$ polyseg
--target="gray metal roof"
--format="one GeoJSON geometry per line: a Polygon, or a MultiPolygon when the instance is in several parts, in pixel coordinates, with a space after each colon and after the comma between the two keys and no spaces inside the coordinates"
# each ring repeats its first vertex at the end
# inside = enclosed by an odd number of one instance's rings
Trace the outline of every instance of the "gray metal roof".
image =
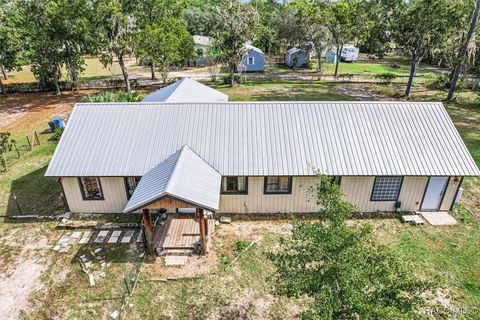
{"type": "Polygon", "coordinates": [[[191,101],[200,102],[224,102],[228,101],[229,96],[208,86],[189,78],[184,78],[176,82],[151,93],[145,96],[142,102],[193,102],[191,101]]]}
{"type": "Polygon", "coordinates": [[[219,204],[221,175],[187,146],[184,146],[145,174],[140,181],[132,196],[125,207],[124,212],[130,212],[140,208],[164,196],[169,196],[197,205],[202,208],[214,211],[218,210],[219,204]]]}
{"type": "Polygon", "coordinates": [[[161,162],[184,145],[188,145],[203,159],[223,175],[246,175],[255,176],[278,175],[314,175],[317,171],[332,175],[383,175],[458,176],[479,175],[479,170],[441,103],[395,102],[273,102],[160,104],[126,103],[77,104],[46,173],[47,176],[141,176],[161,162]]]}
{"type": "Polygon", "coordinates": [[[211,46],[213,41],[213,40],[211,37],[199,35],[193,35],[193,39],[195,44],[198,45],[207,46],[211,46]]]}
{"type": "Polygon", "coordinates": [[[263,55],[264,54],[262,50],[250,44],[245,44],[245,48],[247,52],[250,51],[254,51],[259,53],[263,55]]]}

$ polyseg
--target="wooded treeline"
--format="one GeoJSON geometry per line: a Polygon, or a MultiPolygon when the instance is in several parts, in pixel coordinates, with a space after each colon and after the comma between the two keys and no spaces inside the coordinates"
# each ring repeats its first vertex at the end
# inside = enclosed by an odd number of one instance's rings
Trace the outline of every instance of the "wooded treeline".
{"type": "MultiPolygon", "coordinates": [[[[69,81],[77,81],[85,66],[84,55],[98,56],[103,64],[118,63],[122,71],[126,91],[130,91],[129,73],[125,64],[126,57],[135,56],[141,65],[150,67],[153,79],[158,73],[165,81],[172,66],[185,66],[196,55],[192,35],[210,36],[214,39],[212,48],[207,52],[208,64],[224,63],[233,72],[242,59],[245,42],[251,41],[268,55],[279,55],[292,46],[298,46],[313,53],[318,59],[317,70],[319,79],[322,75],[325,49],[334,49],[338,54],[347,43],[359,46],[362,51],[381,59],[388,52],[394,49],[411,59],[411,72],[405,95],[409,96],[416,66],[421,61],[446,67],[452,71],[450,77],[451,99],[458,78],[467,72],[476,74],[480,73],[480,64],[474,59],[478,50],[476,28],[480,0],[252,0],[248,1],[230,0],[0,0],[0,75],[6,80],[8,72],[20,69],[23,64],[29,63],[40,85],[49,86],[60,92],[59,80],[66,71],[69,81]]],[[[3,86],[0,78],[0,86],[4,94],[3,86]]]]}

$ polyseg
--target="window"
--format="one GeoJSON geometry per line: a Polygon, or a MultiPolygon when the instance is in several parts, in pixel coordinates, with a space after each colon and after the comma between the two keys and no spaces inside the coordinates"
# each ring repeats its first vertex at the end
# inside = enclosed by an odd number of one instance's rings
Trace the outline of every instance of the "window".
{"type": "Polygon", "coordinates": [[[80,177],[79,180],[80,187],[83,199],[84,200],[104,200],[103,194],[100,182],[100,179],[97,177],[80,177]]]}
{"type": "Polygon", "coordinates": [[[246,177],[228,176],[224,176],[226,177],[222,177],[222,185],[221,190],[223,194],[247,194],[248,192],[248,178],[246,177]]]}
{"type": "Polygon", "coordinates": [[[253,65],[254,63],[254,57],[248,57],[247,60],[247,65],[253,65]]]}
{"type": "Polygon", "coordinates": [[[331,183],[333,184],[337,184],[339,187],[341,184],[341,176],[332,176],[331,179],[331,183]]]}
{"type": "Polygon", "coordinates": [[[267,194],[289,194],[291,193],[292,185],[292,177],[286,176],[273,176],[269,177],[265,177],[264,182],[264,193],[267,194]]]}
{"type": "Polygon", "coordinates": [[[403,179],[403,177],[376,177],[375,179],[371,197],[371,201],[397,201],[400,191],[403,179]]]}
{"type": "Polygon", "coordinates": [[[140,182],[141,177],[125,177],[125,186],[127,195],[127,199],[130,199],[139,182],[140,182]]]}

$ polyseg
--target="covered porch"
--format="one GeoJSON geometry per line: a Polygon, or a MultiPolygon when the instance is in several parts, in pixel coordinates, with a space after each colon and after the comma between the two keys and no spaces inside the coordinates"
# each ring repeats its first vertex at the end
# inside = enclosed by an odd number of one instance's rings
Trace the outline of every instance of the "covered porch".
{"type": "Polygon", "coordinates": [[[150,254],[167,255],[190,255],[195,252],[205,255],[208,251],[208,245],[215,228],[215,223],[213,219],[213,213],[219,208],[221,175],[187,146],[184,146],[145,174],[141,179],[137,187],[133,193],[124,210],[125,213],[137,211],[141,209],[143,214],[143,229],[148,250],[150,254]],[[164,209],[168,212],[174,211],[177,213],[167,213],[166,218],[154,228],[152,217],[152,211],[164,209]]]}

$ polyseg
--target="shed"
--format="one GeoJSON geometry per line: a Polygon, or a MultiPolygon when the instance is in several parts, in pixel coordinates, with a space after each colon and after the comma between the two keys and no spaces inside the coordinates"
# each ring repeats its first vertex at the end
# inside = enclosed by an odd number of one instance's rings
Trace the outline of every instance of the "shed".
{"type": "Polygon", "coordinates": [[[328,50],[326,54],[326,59],[327,63],[331,64],[335,64],[337,60],[336,54],[335,51],[331,50],[328,50]]]}
{"type": "Polygon", "coordinates": [[[225,102],[229,99],[228,95],[221,92],[199,82],[190,78],[184,78],[176,82],[151,93],[144,97],[143,102],[225,102]]]}
{"type": "Polygon", "coordinates": [[[310,58],[308,53],[304,50],[300,48],[294,47],[292,48],[286,52],[285,57],[285,63],[288,67],[293,68],[306,67],[309,62],[310,58]]]}
{"type": "Polygon", "coordinates": [[[265,69],[265,58],[264,54],[262,50],[253,46],[249,44],[245,44],[246,51],[243,57],[241,68],[240,70],[244,72],[263,72],[265,69]]]}
{"type": "Polygon", "coordinates": [[[195,58],[190,60],[189,62],[189,66],[194,67],[201,67],[206,65],[206,52],[208,48],[212,46],[213,39],[211,37],[199,35],[194,35],[193,38],[194,42],[195,58]]]}

